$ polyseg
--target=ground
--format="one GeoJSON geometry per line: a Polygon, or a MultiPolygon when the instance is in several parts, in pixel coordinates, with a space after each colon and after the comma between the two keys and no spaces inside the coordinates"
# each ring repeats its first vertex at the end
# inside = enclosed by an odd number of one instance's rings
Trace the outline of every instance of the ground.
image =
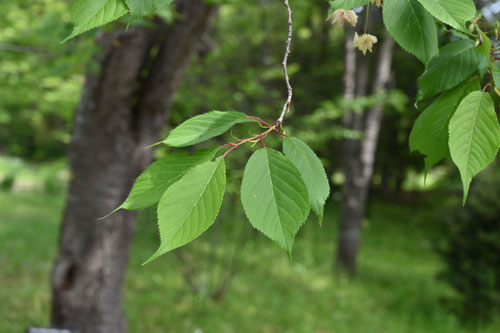
{"type": "MultiPolygon", "coordinates": [[[[322,229],[311,218],[299,233],[294,248],[293,262],[289,262],[286,254],[270,241],[253,233],[250,229],[239,229],[243,220],[236,215],[223,215],[223,224],[210,234],[181,252],[183,260],[179,254],[168,254],[145,267],[140,264],[156,250],[157,240],[152,212],[143,212],[140,217],[125,286],[125,308],[131,332],[319,332],[344,332],[348,333],[391,332],[454,333],[471,331],[460,326],[441,300],[452,291],[435,277],[442,267],[433,247],[440,222],[431,216],[425,204],[395,203],[388,200],[378,200],[371,203],[365,224],[359,263],[359,277],[354,281],[332,274],[332,260],[335,246],[338,209],[334,202],[328,206],[322,229]],[[225,259],[235,254],[238,259],[238,270],[221,299],[217,300],[205,296],[228,270],[225,259]],[[181,273],[191,267],[199,270],[190,276],[201,276],[197,293],[187,284],[181,273]],[[232,246],[241,242],[246,239],[244,250],[234,251],[232,246]]],[[[29,325],[48,326],[50,304],[49,275],[55,254],[64,198],[63,191],[48,193],[40,189],[16,193],[0,190],[0,314],[0,332],[23,332],[29,325]]],[[[481,332],[499,332],[500,325],[494,324],[481,332]]]]}

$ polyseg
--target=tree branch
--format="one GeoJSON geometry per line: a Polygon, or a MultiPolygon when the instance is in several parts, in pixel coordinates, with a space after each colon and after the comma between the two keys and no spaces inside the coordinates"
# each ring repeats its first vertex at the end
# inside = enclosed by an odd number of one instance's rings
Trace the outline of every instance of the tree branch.
{"type": "Polygon", "coordinates": [[[277,127],[281,126],[285,115],[290,109],[290,105],[292,100],[293,94],[293,90],[290,81],[287,68],[288,58],[290,53],[290,49],[292,38],[293,29],[292,12],[288,0],[284,0],[284,4],[287,9],[288,13],[288,36],[286,44],[286,49],[283,61],[282,63],[284,70],[286,86],[287,86],[288,96],[286,102],[283,107],[282,113],[275,123],[277,127]]]}
{"type": "Polygon", "coordinates": [[[286,85],[288,93],[287,99],[283,107],[282,113],[272,126],[259,118],[248,116],[247,118],[256,120],[263,127],[268,129],[262,133],[255,136],[234,142],[228,143],[220,147],[220,149],[228,148],[222,156],[224,158],[232,151],[247,142],[261,142],[265,149],[266,145],[264,139],[269,133],[273,131],[287,138],[286,134],[279,131],[280,126],[282,125],[285,114],[289,112],[293,94],[293,90],[290,81],[287,67],[288,59],[290,52],[293,30],[292,11],[289,4],[289,0],[284,0],[284,4],[288,12],[288,37],[287,37],[285,54],[282,63],[284,71],[286,85]]]}

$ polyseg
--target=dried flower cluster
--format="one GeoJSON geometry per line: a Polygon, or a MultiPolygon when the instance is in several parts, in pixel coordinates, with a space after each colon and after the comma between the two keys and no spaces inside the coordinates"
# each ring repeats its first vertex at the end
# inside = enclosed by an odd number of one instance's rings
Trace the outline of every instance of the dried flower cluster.
{"type": "MultiPolygon", "coordinates": [[[[343,27],[346,21],[354,27],[358,22],[358,17],[356,13],[352,10],[342,9],[336,9],[329,18],[332,24],[336,24],[340,27],[343,27]]],[[[372,52],[373,45],[377,43],[378,40],[376,36],[366,33],[366,25],[365,27],[365,31],[361,36],[356,33],[353,41],[353,46],[361,51],[365,56],[367,51],[372,52]]],[[[371,4],[375,5],[378,7],[382,7],[382,0],[370,0],[371,4]]]]}
{"type": "Polygon", "coordinates": [[[352,10],[338,9],[332,15],[332,24],[336,24],[340,27],[344,27],[343,26],[345,22],[346,21],[353,26],[357,26],[356,25],[358,21],[358,17],[356,13],[352,10]]]}
{"type": "Polygon", "coordinates": [[[360,37],[356,32],[353,43],[353,46],[357,48],[361,51],[362,51],[365,56],[367,51],[368,51],[372,52],[372,48],[374,44],[378,41],[377,37],[369,34],[362,34],[360,37]]]}

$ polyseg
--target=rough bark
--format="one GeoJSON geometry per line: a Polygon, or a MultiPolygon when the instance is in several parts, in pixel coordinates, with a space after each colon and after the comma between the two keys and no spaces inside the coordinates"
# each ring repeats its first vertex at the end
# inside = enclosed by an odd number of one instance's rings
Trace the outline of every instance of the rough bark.
{"type": "MultiPolygon", "coordinates": [[[[366,202],[371,182],[375,159],[376,150],[382,118],[383,105],[377,105],[362,114],[350,111],[345,114],[343,120],[345,126],[352,129],[359,130],[364,133],[363,139],[359,140],[346,139],[343,143],[345,183],[343,189],[343,197],[340,221],[340,228],[336,262],[338,267],[345,270],[352,275],[356,275],[356,259],[360,241],[362,221],[365,211],[366,202]]],[[[367,58],[356,61],[356,52],[352,46],[352,31],[347,36],[346,52],[345,97],[349,101],[358,96],[365,96],[367,88],[367,81],[369,71],[367,58]]],[[[372,88],[373,93],[380,91],[385,89],[390,80],[394,41],[387,35],[382,42],[379,53],[376,71],[376,79],[372,88]]]]}
{"type": "Polygon", "coordinates": [[[135,27],[126,31],[117,31],[99,36],[98,42],[102,47],[102,53],[96,60],[100,66],[99,73],[88,73],[81,101],[76,111],[70,154],[71,178],[60,236],[59,253],[52,273],[52,311],[51,322],[54,327],[72,329],[82,333],[119,333],[128,331],[121,305],[121,290],[134,231],[135,213],[120,211],[102,221],[97,220],[118,206],[126,197],[134,180],[152,159],[152,151],[144,148],[159,139],[160,132],[168,117],[173,95],[186,65],[199,37],[204,31],[215,8],[201,0],[178,0],[176,5],[179,18],[170,28],[159,21],[156,28],[135,27]]]}

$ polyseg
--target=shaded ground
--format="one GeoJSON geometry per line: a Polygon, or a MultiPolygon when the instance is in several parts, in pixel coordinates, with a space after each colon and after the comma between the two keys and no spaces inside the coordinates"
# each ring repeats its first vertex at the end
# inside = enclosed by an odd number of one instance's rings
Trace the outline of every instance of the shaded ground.
{"type": "MultiPolygon", "coordinates": [[[[201,291],[195,294],[182,277],[182,267],[177,255],[169,254],[144,267],[139,265],[153,253],[157,245],[155,226],[146,213],[141,215],[125,288],[125,305],[131,332],[198,332],[421,332],[470,332],[458,325],[454,317],[447,312],[439,299],[452,291],[434,278],[441,266],[432,248],[432,239],[437,236],[436,220],[429,218],[429,207],[397,204],[378,201],[370,207],[369,217],[365,225],[360,263],[360,277],[353,283],[342,277],[332,278],[331,264],[336,236],[336,206],[328,206],[324,227],[320,229],[311,219],[300,232],[295,245],[293,264],[289,263],[285,253],[271,242],[246,230],[244,234],[251,235],[241,256],[239,270],[224,297],[219,302],[204,296],[203,286],[209,289],[220,273],[225,271],[221,263],[232,253],[226,239],[240,239],[228,234],[227,228],[221,227],[183,251],[188,266],[201,267],[201,291]]],[[[14,193],[0,191],[0,332],[22,332],[28,325],[47,325],[50,299],[48,277],[55,252],[63,198],[62,194],[46,194],[42,192],[14,193]]],[[[227,214],[223,222],[226,227],[238,228],[242,220],[227,214]]],[[[483,332],[499,332],[500,326],[493,325],[483,332]]]]}

